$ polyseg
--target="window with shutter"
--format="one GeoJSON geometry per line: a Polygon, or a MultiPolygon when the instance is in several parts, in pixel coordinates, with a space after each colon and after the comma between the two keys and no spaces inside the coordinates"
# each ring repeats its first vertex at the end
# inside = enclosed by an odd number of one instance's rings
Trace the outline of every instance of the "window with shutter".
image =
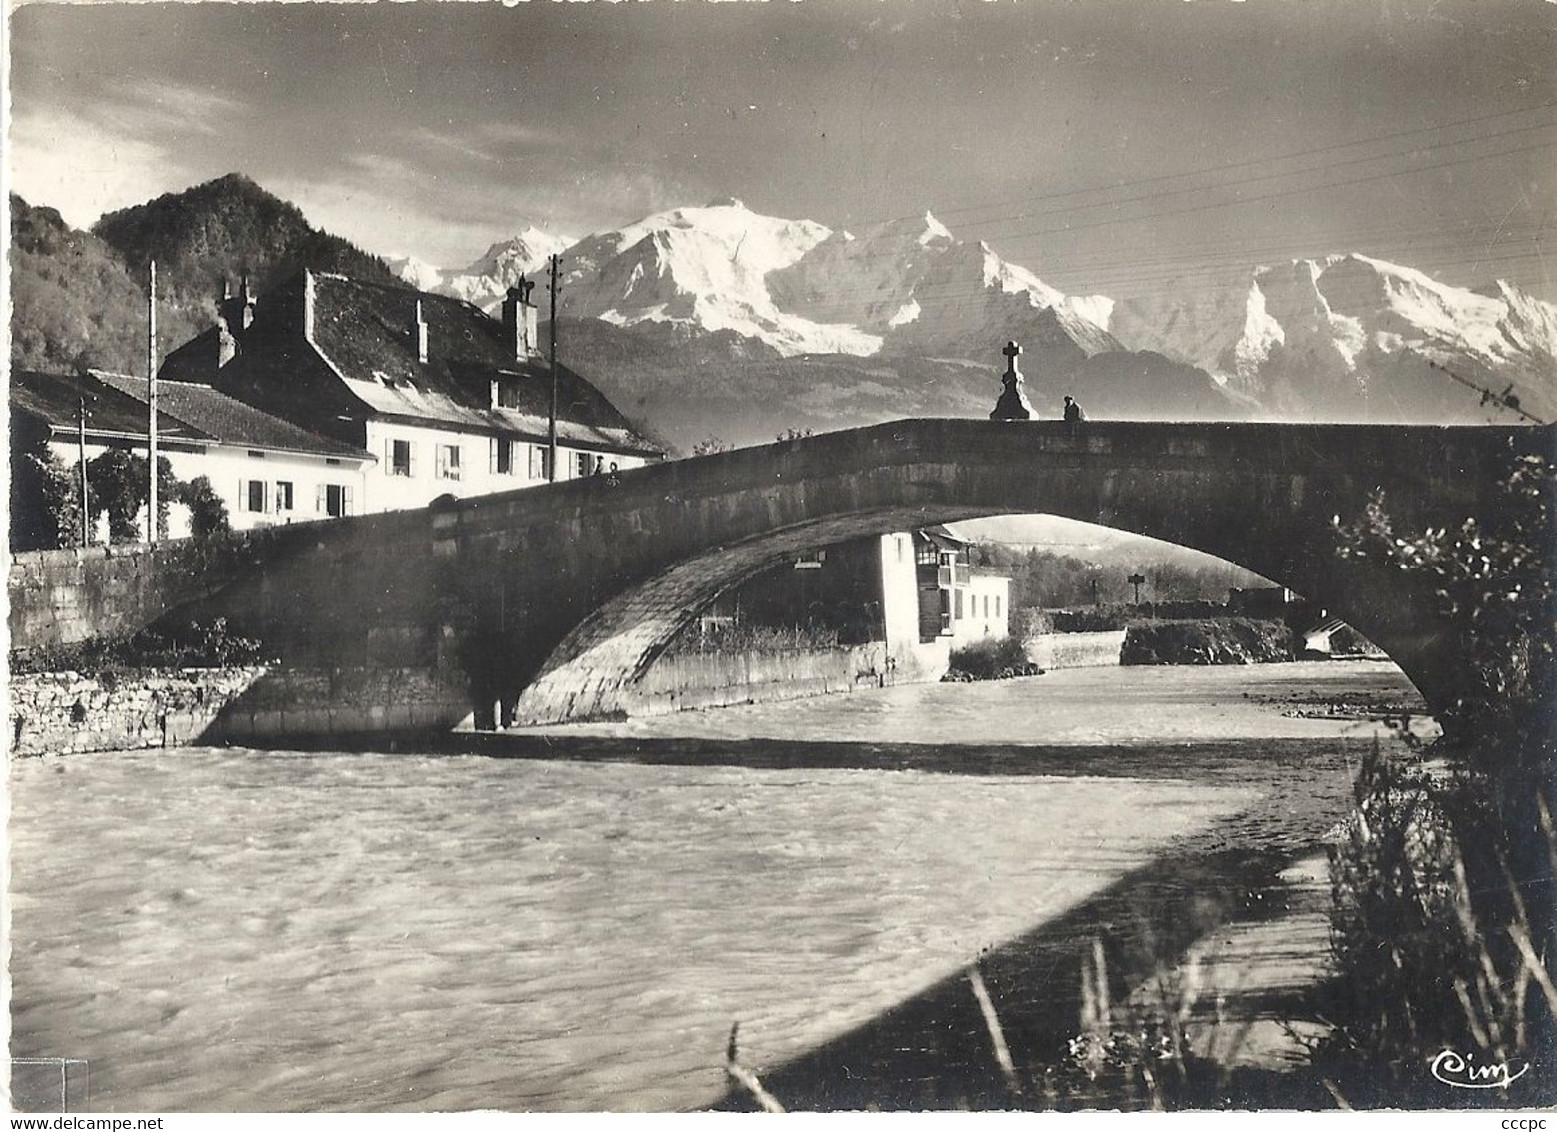
{"type": "Polygon", "coordinates": [[[389,475],[410,477],[414,475],[414,452],[412,443],[408,440],[387,440],[387,452],[386,471],[389,475]]]}

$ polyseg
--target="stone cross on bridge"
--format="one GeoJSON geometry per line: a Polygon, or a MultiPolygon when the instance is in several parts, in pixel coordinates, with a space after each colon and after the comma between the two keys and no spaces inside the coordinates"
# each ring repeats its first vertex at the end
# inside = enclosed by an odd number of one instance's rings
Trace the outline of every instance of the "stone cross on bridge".
{"type": "Polygon", "coordinates": [[[1008,360],[1007,368],[1002,380],[1004,388],[990,416],[991,420],[1030,420],[1038,416],[1022,389],[1023,379],[1016,361],[1023,350],[1013,339],[1001,350],[1008,360]]]}

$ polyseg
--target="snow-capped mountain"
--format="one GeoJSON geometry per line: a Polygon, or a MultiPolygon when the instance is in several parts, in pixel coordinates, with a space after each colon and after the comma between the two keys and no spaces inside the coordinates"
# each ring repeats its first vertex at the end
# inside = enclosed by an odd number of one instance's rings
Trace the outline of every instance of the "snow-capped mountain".
{"type": "Polygon", "coordinates": [[[492,244],[483,255],[463,269],[440,270],[412,257],[391,258],[386,262],[398,277],[421,290],[453,296],[472,303],[491,313],[500,308],[504,294],[524,275],[536,280],[544,271],[550,255],[563,253],[575,243],[574,238],[545,232],[531,225],[515,236],[492,244]]]}
{"type": "Polygon", "coordinates": [[[1118,302],[1101,295],[1069,296],[980,243],[960,239],[928,212],[852,232],[756,213],[735,199],[664,211],[572,244],[530,228],[459,271],[440,272],[431,288],[423,264],[396,262],[403,279],[494,309],[520,274],[538,275],[553,252],[564,254],[560,307],[594,380],[609,387],[622,366],[638,372],[635,389],[654,388],[657,408],[701,419],[717,399],[729,397],[731,423],[765,396],[787,424],[828,425],[842,414],[880,420],[908,411],[965,413],[995,394],[1005,340],[1019,341],[1030,396],[1042,416],[1056,412],[1062,394],[1074,393],[1096,414],[1162,419],[1286,419],[1412,421],[1510,420],[1506,409],[1482,403],[1478,386],[1510,391],[1532,414],[1557,416],[1557,309],[1503,282],[1478,291],[1447,286],[1414,269],[1355,254],[1252,269],[1247,288],[1235,291],[1173,286],[1160,299],[1118,302]],[[701,390],[690,402],[677,390],[684,384],[701,390]],[[634,364],[648,350],[653,365],[634,364]]]}
{"type": "Polygon", "coordinates": [[[1024,269],[999,259],[986,245],[959,240],[931,215],[888,222],[860,233],[834,232],[816,222],[762,216],[733,199],[655,214],[623,229],[587,237],[568,251],[561,306],[565,314],[678,336],[723,331],[765,343],[784,356],[821,353],[866,356],[951,350],[954,356],[986,356],[1012,335],[1061,341],[1079,358],[1119,347],[1103,328],[1112,303],[1101,296],[1072,299],[1024,269]]]}
{"type": "Polygon", "coordinates": [[[384,262],[396,277],[422,291],[433,292],[443,283],[443,271],[414,256],[386,256],[384,262]]]}
{"type": "Polygon", "coordinates": [[[562,291],[562,310],[575,317],[593,317],[616,325],[675,330],[681,334],[724,331],[763,341],[787,356],[803,353],[873,354],[881,340],[843,319],[814,318],[778,307],[768,285],[769,275],[793,266],[832,234],[825,226],[809,221],[774,218],[752,212],[732,198],[700,208],[684,208],[655,214],[621,229],[589,236],[569,251],[562,291]]]}
{"type": "Polygon", "coordinates": [[[1362,255],[1348,254],[1255,269],[1246,292],[1210,292],[1178,287],[1169,298],[1116,304],[1108,324],[1113,335],[1132,349],[1156,351],[1211,372],[1276,415],[1398,421],[1472,420],[1508,412],[1484,406],[1477,391],[1434,368],[1434,363],[1494,392],[1511,391],[1525,409],[1543,417],[1557,410],[1557,309],[1503,281],[1478,291],[1446,285],[1417,270],[1362,255]]]}

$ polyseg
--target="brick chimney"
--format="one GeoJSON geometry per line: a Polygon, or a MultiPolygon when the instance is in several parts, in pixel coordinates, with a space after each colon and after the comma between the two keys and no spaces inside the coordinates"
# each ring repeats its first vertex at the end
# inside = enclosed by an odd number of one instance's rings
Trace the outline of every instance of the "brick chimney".
{"type": "Polygon", "coordinates": [[[516,361],[521,362],[531,358],[538,358],[541,354],[538,338],[538,310],[531,304],[529,296],[535,284],[521,276],[516,287],[509,288],[502,305],[503,340],[506,349],[516,361]]]}
{"type": "Polygon", "coordinates": [[[425,320],[422,301],[419,297],[416,302],[414,331],[416,340],[418,361],[425,364],[428,360],[428,326],[425,320]]]}
{"type": "Polygon", "coordinates": [[[242,278],[238,295],[234,296],[231,291],[230,282],[224,278],[217,305],[218,317],[218,370],[230,362],[240,351],[243,334],[253,323],[255,302],[246,275],[242,278]]]}

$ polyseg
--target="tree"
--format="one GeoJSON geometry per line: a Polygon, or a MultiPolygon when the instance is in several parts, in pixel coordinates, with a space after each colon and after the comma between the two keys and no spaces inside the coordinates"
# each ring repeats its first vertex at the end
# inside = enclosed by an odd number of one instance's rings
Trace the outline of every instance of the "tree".
{"type": "Polygon", "coordinates": [[[225,503],[212,487],[207,475],[199,475],[181,486],[179,500],[189,509],[192,534],[198,538],[230,531],[230,518],[225,503]]]}
{"type": "MultiPolygon", "coordinates": [[[[139,512],[146,506],[148,495],[147,459],[121,449],[111,449],[88,462],[88,479],[92,494],[93,517],[104,512],[108,514],[111,541],[115,543],[132,542],[142,539],[145,533],[138,519],[139,512]]],[[[167,535],[168,504],[177,496],[178,482],[166,457],[158,457],[158,505],[157,528],[160,537],[167,535]]]]}
{"type": "Polygon", "coordinates": [[[78,546],[81,542],[79,470],[69,468],[49,447],[45,438],[31,445],[14,448],[11,454],[11,477],[10,496],[11,518],[10,543],[12,551],[44,550],[78,546]]]}
{"type": "Polygon", "coordinates": [[[691,455],[695,457],[704,456],[733,450],[733,446],[727,443],[715,435],[711,434],[709,436],[699,441],[692,446],[691,455]]]}

